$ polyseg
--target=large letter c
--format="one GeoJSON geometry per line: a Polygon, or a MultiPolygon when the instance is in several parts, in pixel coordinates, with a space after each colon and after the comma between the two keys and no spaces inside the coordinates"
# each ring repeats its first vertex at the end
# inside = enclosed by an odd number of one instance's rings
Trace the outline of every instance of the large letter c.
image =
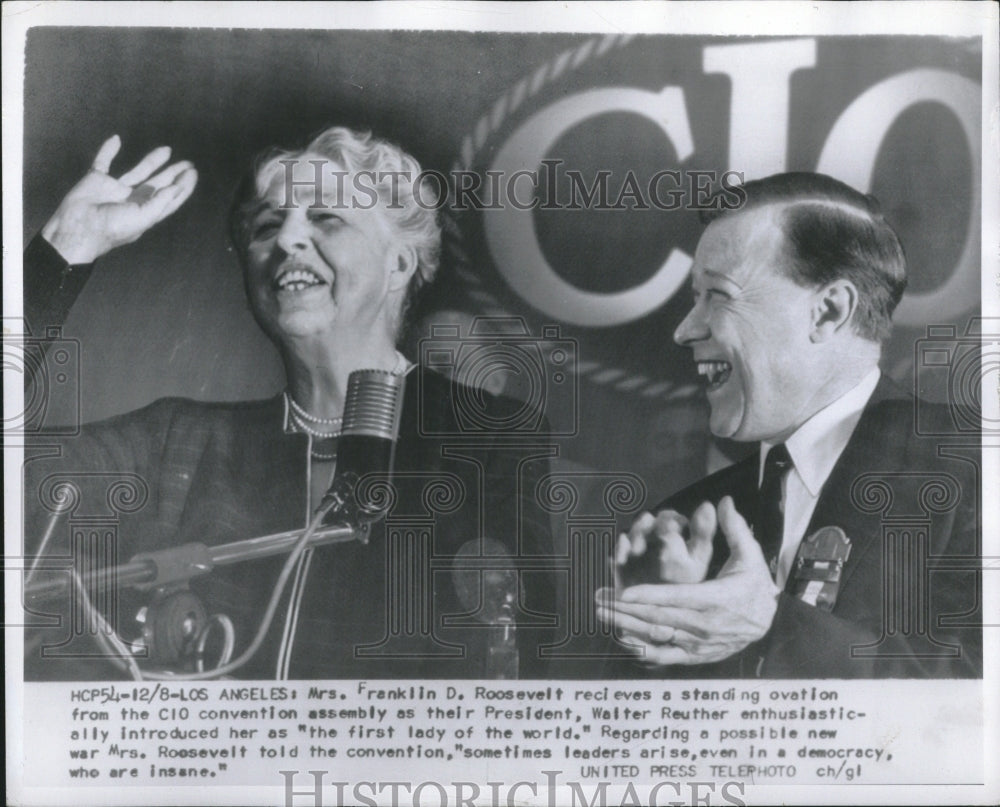
{"type": "MultiPolygon", "coordinates": [[[[585,292],[560,278],[548,263],[539,245],[532,212],[511,205],[501,189],[497,207],[483,210],[485,237],[495,263],[511,287],[530,305],[564,322],[591,327],[613,326],[636,320],[652,312],[670,298],[684,280],[690,268],[692,258],[676,247],[651,279],[624,291],[612,293],[585,292]]],[[[614,111],[633,112],[654,121],[673,144],[680,161],[686,160],[694,150],[682,88],[668,87],[658,93],[628,88],[604,88],[578,93],[555,103],[531,116],[507,141],[496,156],[491,168],[507,177],[520,170],[536,170],[550,147],[564,132],[592,117],[614,111]]]]}

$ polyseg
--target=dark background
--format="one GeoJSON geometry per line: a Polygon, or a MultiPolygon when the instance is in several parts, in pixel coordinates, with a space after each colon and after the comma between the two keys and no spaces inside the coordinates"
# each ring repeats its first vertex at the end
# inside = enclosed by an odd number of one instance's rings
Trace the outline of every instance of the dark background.
{"type": "MultiPolygon", "coordinates": [[[[35,28],[28,35],[25,66],[24,235],[30,239],[84,171],[104,138],[118,132],[125,143],[114,170],[123,171],[160,143],[197,165],[201,179],[193,196],[179,212],[140,240],[103,258],[65,324],[64,335],[81,343],[81,418],[86,421],[129,410],[167,394],[222,401],[270,396],[284,385],[278,356],[252,321],[234,254],[227,241],[226,216],[235,183],[255,152],[268,145],[300,146],[310,134],[333,123],[366,128],[402,144],[427,168],[449,171],[480,118],[518,81],[589,38],[582,35],[486,34],[453,32],[283,31],[81,28],[35,28]]],[[[592,369],[581,375],[579,435],[562,445],[566,458],[589,469],[638,471],[656,498],[723,461],[705,437],[705,413],[688,358],[669,338],[689,303],[683,291],[644,319],[614,328],[566,327],[561,332],[579,341],[580,357],[592,369]]],[[[472,165],[483,170],[505,139],[528,115],[565,96],[592,87],[629,86],[658,91],[668,84],[682,86],[697,152],[682,166],[663,154],[663,136],[643,117],[619,114],[599,115],[565,134],[551,154],[582,170],[725,169],[729,139],[729,78],[703,73],[703,47],[736,39],[638,36],[547,82],[485,140],[472,165]]],[[[923,102],[901,114],[884,140],[871,188],[907,246],[913,291],[930,291],[950,274],[962,248],[978,183],[959,123],[944,106],[923,102]]],[[[812,170],[837,116],[864,90],[886,77],[918,67],[942,68],[978,82],[981,62],[976,43],[923,36],[818,39],[816,67],[792,75],[787,169],[812,170]]],[[[611,291],[631,286],[653,273],[674,245],[692,254],[701,229],[694,211],[536,212],[539,241],[556,272],[584,289],[611,291]]],[[[507,287],[489,255],[475,213],[458,218],[461,243],[476,283],[463,279],[448,254],[426,309],[459,309],[472,314],[499,308],[526,317],[536,334],[549,320],[507,287]]],[[[919,328],[898,329],[885,361],[885,370],[909,385],[919,328]]],[[[54,399],[50,419],[76,418],[71,404],[54,399]]]]}

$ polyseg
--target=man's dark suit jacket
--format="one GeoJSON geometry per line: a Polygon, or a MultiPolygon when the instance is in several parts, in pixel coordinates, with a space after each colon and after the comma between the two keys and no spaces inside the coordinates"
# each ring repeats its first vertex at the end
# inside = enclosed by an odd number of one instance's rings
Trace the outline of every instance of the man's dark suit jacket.
{"type": "MultiPolygon", "coordinates": [[[[981,575],[973,570],[980,555],[981,493],[979,434],[959,434],[948,406],[927,404],[903,393],[882,377],[849,442],[824,485],[806,535],[829,525],[842,527],[852,544],[835,607],[829,613],[792,597],[793,569],[767,636],[735,657],[717,664],[688,668],[656,668],[660,676],[800,678],[938,677],[981,677],[981,575]],[[917,406],[920,410],[921,436],[915,429],[917,406]]],[[[759,472],[759,452],[667,498],[656,510],[671,508],[688,515],[705,499],[715,504],[725,495],[732,495],[738,511],[750,521],[756,509],[759,472]]],[[[717,575],[729,552],[721,531],[716,537],[709,577],[717,575]]]]}

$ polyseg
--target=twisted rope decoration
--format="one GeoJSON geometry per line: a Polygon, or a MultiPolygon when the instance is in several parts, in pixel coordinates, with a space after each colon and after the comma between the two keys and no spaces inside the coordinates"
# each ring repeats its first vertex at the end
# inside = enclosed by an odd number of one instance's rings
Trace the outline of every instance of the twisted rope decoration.
{"type": "MultiPolygon", "coordinates": [[[[447,206],[442,217],[443,245],[457,276],[467,284],[467,294],[479,307],[482,315],[498,317],[515,316],[485,287],[479,274],[470,268],[471,260],[465,247],[463,234],[455,211],[456,197],[454,178],[459,172],[470,170],[489,141],[521,105],[554,81],[613,50],[627,46],[636,36],[631,34],[596,37],[587,40],[577,47],[566,50],[544,63],[529,75],[524,77],[495,101],[490,111],[481,116],[471,131],[462,138],[459,153],[451,167],[447,206]]],[[[692,395],[697,388],[690,385],[677,389],[671,381],[630,374],[620,368],[606,366],[602,362],[578,360],[575,374],[596,384],[610,386],[622,392],[628,392],[650,398],[676,399],[692,395]]]]}

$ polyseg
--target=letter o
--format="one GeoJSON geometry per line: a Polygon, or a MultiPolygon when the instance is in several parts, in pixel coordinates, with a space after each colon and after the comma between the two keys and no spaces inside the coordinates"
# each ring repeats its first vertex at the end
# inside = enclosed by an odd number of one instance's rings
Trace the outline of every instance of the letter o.
{"type": "Polygon", "coordinates": [[[964,132],[971,157],[973,202],[965,244],[957,265],[943,285],[927,293],[905,295],[894,316],[899,324],[921,327],[936,320],[956,317],[977,304],[980,292],[979,255],[977,236],[981,214],[981,189],[978,182],[981,172],[980,131],[977,119],[980,111],[981,89],[971,80],[950,72],[931,69],[914,69],[886,79],[861,94],[840,116],[829,133],[816,170],[833,176],[865,192],[869,191],[876,161],[882,140],[897,117],[915,103],[933,101],[943,104],[955,114],[964,132]]]}

